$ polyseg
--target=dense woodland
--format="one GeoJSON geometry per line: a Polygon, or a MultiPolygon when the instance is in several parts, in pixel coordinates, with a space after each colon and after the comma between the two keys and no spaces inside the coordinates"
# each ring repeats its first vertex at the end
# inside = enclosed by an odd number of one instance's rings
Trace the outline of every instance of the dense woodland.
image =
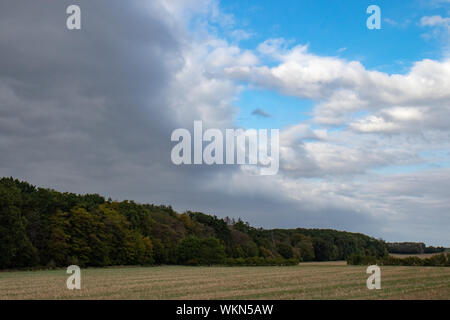
{"type": "Polygon", "coordinates": [[[282,229],[266,230],[253,227],[239,219],[224,219],[198,212],[177,213],[170,206],[145,204],[138,204],[132,201],[113,201],[96,194],[80,195],[41,188],[10,178],[1,178],[0,183],[0,269],[40,267],[61,267],[73,264],[84,267],[90,266],[176,264],[197,265],[225,264],[230,265],[282,265],[295,264],[301,261],[316,261],[343,260],[356,255],[361,255],[379,258],[386,257],[388,251],[385,242],[360,234],[330,230],[308,229],[282,229]]]}

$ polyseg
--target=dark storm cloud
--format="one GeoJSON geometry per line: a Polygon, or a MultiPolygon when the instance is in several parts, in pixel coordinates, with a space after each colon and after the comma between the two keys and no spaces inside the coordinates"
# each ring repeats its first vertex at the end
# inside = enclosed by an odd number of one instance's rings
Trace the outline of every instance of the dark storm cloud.
{"type": "Polygon", "coordinates": [[[86,187],[92,191],[91,185],[99,185],[119,175],[127,175],[128,167],[166,160],[169,148],[166,137],[170,136],[170,116],[167,112],[165,97],[168,82],[182,63],[178,48],[178,39],[166,21],[162,20],[164,9],[151,1],[146,10],[138,6],[139,1],[77,1],[82,9],[82,29],[74,31],[66,30],[66,7],[74,1],[2,1],[0,8],[0,41],[2,48],[0,56],[1,124],[0,128],[2,152],[0,156],[1,174],[29,178],[37,183],[61,185],[70,182],[88,182],[88,186],[79,186],[79,191],[86,187]]]}
{"type": "Polygon", "coordinates": [[[118,199],[130,198],[143,202],[171,204],[181,209],[195,208],[204,199],[202,183],[214,178],[217,171],[230,172],[237,168],[177,167],[170,162],[171,133],[180,124],[173,121],[169,106],[169,84],[184,65],[181,43],[183,35],[178,34],[169,13],[155,1],[146,2],[138,1],[47,1],[2,1],[0,8],[0,41],[2,49],[0,55],[0,176],[13,176],[41,186],[82,193],[95,192],[118,199]],[[66,7],[75,3],[81,6],[82,30],[70,31],[66,28],[66,7]]]}

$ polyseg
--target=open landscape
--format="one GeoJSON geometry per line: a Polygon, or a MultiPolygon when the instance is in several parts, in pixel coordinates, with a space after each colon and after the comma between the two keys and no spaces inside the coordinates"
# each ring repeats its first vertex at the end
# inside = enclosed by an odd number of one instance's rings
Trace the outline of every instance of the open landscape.
{"type": "Polygon", "coordinates": [[[0,235],[4,240],[0,244],[0,299],[143,299],[147,300],[272,299],[450,299],[450,255],[443,253],[447,248],[427,246],[423,243],[407,242],[390,243],[362,234],[326,229],[270,229],[256,228],[240,219],[221,218],[199,212],[178,213],[169,206],[136,203],[132,201],[110,201],[97,194],[80,195],[39,188],[12,178],[2,178],[0,182],[0,198],[4,199],[0,213],[0,220],[5,221],[0,227],[0,235]],[[367,286],[368,275],[366,271],[368,265],[381,265],[381,290],[369,290],[367,286]],[[69,291],[67,284],[68,277],[67,266],[81,270],[81,286],[69,291]]]}
{"type": "Polygon", "coordinates": [[[450,299],[450,268],[440,267],[413,267],[391,266],[381,267],[381,290],[368,290],[366,286],[366,266],[347,266],[345,262],[313,262],[287,267],[187,267],[179,266],[90,268],[82,270],[81,290],[67,290],[66,285],[67,276],[65,269],[38,271],[0,272],[0,299],[165,299],[187,300],[194,299],[351,299],[450,299]]]}
{"type": "MultiPolygon", "coordinates": [[[[226,316],[288,319],[309,314],[303,307],[312,304],[311,314],[363,318],[367,313],[388,312],[369,306],[363,314],[353,310],[354,300],[413,300],[396,309],[405,317],[405,312],[417,313],[415,300],[450,300],[450,0],[372,1],[289,0],[279,1],[207,0],[98,0],[55,1],[0,0],[0,236],[0,303],[4,315],[7,304],[15,316],[32,308],[18,307],[18,300],[51,300],[52,305],[111,300],[98,313],[122,311],[127,318],[138,309],[125,307],[118,300],[139,300],[145,315],[163,314],[164,320],[226,316]],[[324,300],[333,300],[331,309],[324,300]]],[[[78,310],[83,318],[86,308],[70,308],[70,314],[78,310]]]]}

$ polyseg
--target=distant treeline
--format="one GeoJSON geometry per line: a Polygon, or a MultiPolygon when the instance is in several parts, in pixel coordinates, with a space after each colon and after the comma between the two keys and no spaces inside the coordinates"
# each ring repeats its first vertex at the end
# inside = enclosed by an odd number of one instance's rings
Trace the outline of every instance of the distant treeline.
{"type": "Polygon", "coordinates": [[[330,230],[308,229],[266,230],[253,227],[239,219],[223,219],[197,212],[176,213],[170,206],[159,206],[125,201],[119,202],[108,200],[97,194],[79,195],[34,187],[28,183],[9,178],[1,178],[0,183],[0,269],[40,267],[64,267],[72,264],[83,266],[139,265],[170,264],[199,265],[226,264],[231,265],[291,265],[303,261],[343,260],[357,254],[381,258],[386,257],[388,252],[385,242],[360,234],[330,230]]]}
{"type": "Polygon", "coordinates": [[[352,255],[347,259],[347,263],[351,265],[376,265],[383,266],[381,265],[390,266],[429,266],[450,267],[450,253],[442,253],[426,258],[420,258],[415,256],[411,256],[402,258],[390,256],[379,258],[372,256],[357,254],[352,255]]]}
{"type": "Polygon", "coordinates": [[[402,254],[414,254],[435,253],[444,252],[446,248],[442,247],[432,247],[434,246],[427,247],[424,243],[410,242],[399,242],[397,243],[387,243],[387,246],[389,253],[402,254]]]}

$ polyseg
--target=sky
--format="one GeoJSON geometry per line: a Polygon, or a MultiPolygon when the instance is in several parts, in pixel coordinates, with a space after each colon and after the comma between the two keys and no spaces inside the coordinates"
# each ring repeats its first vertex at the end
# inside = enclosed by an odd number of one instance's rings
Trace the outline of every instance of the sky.
{"type": "Polygon", "coordinates": [[[172,205],[177,211],[194,210],[225,217],[240,217],[255,226],[269,228],[329,228],[363,233],[389,241],[418,241],[450,248],[450,0],[337,1],[159,0],[36,1],[2,0],[0,6],[0,176],[13,176],[39,186],[77,193],[98,193],[117,200],[130,199],[140,202],[172,205]],[[172,146],[171,133],[178,128],[192,129],[195,120],[201,120],[208,128],[280,129],[280,170],[275,176],[257,176],[249,174],[244,166],[173,165],[170,158],[172,146]],[[74,3],[81,7],[81,30],[68,30],[66,8],[74,3]],[[369,30],[366,25],[368,5],[379,5],[381,12],[381,30],[369,30]]]}

